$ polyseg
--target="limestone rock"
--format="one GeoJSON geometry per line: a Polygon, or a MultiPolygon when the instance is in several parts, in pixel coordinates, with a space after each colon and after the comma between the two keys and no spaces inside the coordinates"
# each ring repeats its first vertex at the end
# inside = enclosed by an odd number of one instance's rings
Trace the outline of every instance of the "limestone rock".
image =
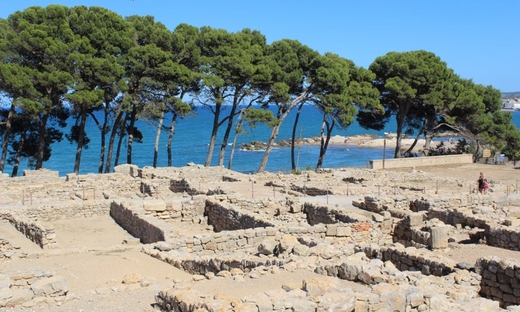
{"type": "Polygon", "coordinates": [[[31,289],[35,295],[35,296],[39,297],[50,296],[58,296],[65,295],[69,289],[64,276],[53,276],[52,277],[46,278],[41,279],[35,282],[31,285],[31,289]]]}
{"type": "Polygon", "coordinates": [[[12,283],[10,277],[4,274],[0,274],[0,289],[6,288],[10,288],[12,283]]]}
{"type": "Polygon", "coordinates": [[[276,247],[277,249],[278,243],[276,240],[272,239],[266,239],[259,244],[258,248],[258,252],[261,254],[266,255],[270,255],[274,254],[276,247]]]}
{"type": "Polygon", "coordinates": [[[308,278],[304,279],[303,282],[302,289],[307,292],[309,296],[323,296],[332,289],[339,287],[339,280],[335,278],[325,276],[321,277],[308,278]]]}
{"type": "Polygon", "coordinates": [[[352,291],[348,292],[327,292],[324,296],[320,297],[319,308],[320,311],[343,311],[350,312],[355,310],[356,304],[356,297],[355,292],[352,291]]]}
{"type": "Polygon", "coordinates": [[[140,283],[143,279],[141,275],[137,273],[134,273],[130,274],[126,274],[123,278],[122,283],[125,284],[135,284],[140,283]]]}
{"type": "Polygon", "coordinates": [[[20,305],[33,299],[35,294],[29,289],[16,289],[12,290],[12,297],[8,300],[6,305],[15,307],[20,305]]]}
{"type": "Polygon", "coordinates": [[[288,234],[285,234],[280,240],[279,245],[279,249],[280,253],[288,253],[292,252],[294,246],[299,243],[296,237],[292,235],[288,234]]]}
{"type": "Polygon", "coordinates": [[[310,252],[310,248],[308,246],[301,244],[296,244],[293,248],[293,252],[295,255],[302,256],[308,256],[310,252]]]}

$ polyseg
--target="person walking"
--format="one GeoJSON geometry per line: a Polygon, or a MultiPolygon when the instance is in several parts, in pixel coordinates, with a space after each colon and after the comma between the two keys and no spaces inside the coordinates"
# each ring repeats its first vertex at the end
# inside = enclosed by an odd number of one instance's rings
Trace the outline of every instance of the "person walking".
{"type": "Polygon", "coordinates": [[[480,172],[480,175],[478,179],[478,191],[480,194],[484,194],[483,193],[485,186],[485,181],[484,176],[482,172],[480,172]]]}

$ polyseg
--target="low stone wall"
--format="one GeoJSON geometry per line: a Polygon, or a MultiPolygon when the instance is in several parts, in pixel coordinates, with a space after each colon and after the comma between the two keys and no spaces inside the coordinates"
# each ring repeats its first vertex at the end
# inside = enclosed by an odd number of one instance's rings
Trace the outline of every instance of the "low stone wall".
{"type": "Polygon", "coordinates": [[[168,228],[168,226],[165,222],[148,215],[147,214],[144,209],[130,203],[122,203],[112,202],[110,206],[110,215],[115,221],[117,223],[128,232],[135,237],[140,239],[141,242],[146,244],[165,240],[165,232],[161,229],[168,228]]]}
{"type": "Polygon", "coordinates": [[[391,245],[391,236],[383,236],[377,225],[373,225],[367,228],[359,226],[369,222],[361,222],[354,224],[320,224],[313,226],[295,226],[282,228],[276,227],[271,227],[222,232],[172,238],[165,242],[159,242],[152,246],[147,246],[143,251],[149,255],[168,263],[172,263],[176,261],[183,261],[177,252],[185,254],[193,254],[197,257],[213,257],[217,254],[243,252],[250,255],[261,253],[265,255],[272,255],[276,253],[281,253],[292,248],[280,247],[288,245],[298,245],[303,249],[308,249],[317,244],[315,240],[324,238],[341,239],[347,242],[364,238],[366,242],[384,242],[391,245]]]}
{"type": "Polygon", "coordinates": [[[401,158],[397,158],[381,160],[370,160],[370,169],[379,169],[402,168],[410,167],[433,166],[441,165],[464,164],[469,164],[473,163],[473,155],[469,154],[464,154],[460,155],[451,155],[439,156],[421,157],[401,158]]]}
{"type": "Polygon", "coordinates": [[[213,226],[213,227],[216,232],[225,231],[229,231],[252,228],[265,227],[273,227],[273,224],[258,219],[252,214],[247,211],[229,206],[226,202],[210,199],[206,200],[205,213],[208,219],[208,224],[213,226]]]}
{"type": "MultiPolygon", "coordinates": [[[[403,218],[407,217],[415,211],[422,212],[426,214],[422,221],[436,219],[453,226],[461,225],[463,227],[467,227],[482,229],[481,237],[486,239],[488,245],[511,250],[520,250],[520,227],[504,225],[504,220],[508,217],[505,215],[501,215],[497,205],[490,196],[475,196],[474,195],[459,197],[443,197],[439,196],[433,197],[407,198],[400,196],[380,198],[369,196],[365,197],[363,202],[352,202],[355,206],[369,211],[381,213],[387,211],[394,217],[403,218]],[[475,213],[475,209],[481,212],[485,211],[487,213],[475,213]]],[[[405,233],[407,227],[396,228],[399,239],[404,240],[412,240],[412,232],[405,233]]],[[[425,241],[421,241],[421,233],[415,233],[416,243],[424,244],[425,241]]]]}
{"type": "Polygon", "coordinates": [[[436,255],[434,252],[426,250],[420,250],[414,247],[405,247],[401,245],[397,245],[394,247],[371,247],[364,250],[368,257],[375,258],[385,261],[391,261],[399,271],[419,271],[425,275],[444,276],[454,272],[457,267],[457,263],[450,259],[436,255]]]}
{"type": "Polygon", "coordinates": [[[0,308],[5,307],[15,307],[19,306],[30,307],[46,302],[50,304],[63,301],[69,290],[67,283],[66,285],[65,277],[57,275],[53,272],[49,271],[31,270],[32,271],[9,272],[0,274],[0,308]]]}
{"type": "Polygon", "coordinates": [[[46,204],[27,206],[18,209],[18,213],[22,214],[29,219],[38,219],[50,221],[62,219],[88,218],[96,216],[105,216],[109,214],[110,208],[110,201],[105,200],[93,201],[74,201],[69,201],[51,204],[46,204]]]}
{"type": "Polygon", "coordinates": [[[54,228],[50,226],[45,227],[44,225],[37,221],[35,221],[12,214],[4,214],[0,213],[0,217],[8,221],[20,232],[43,249],[49,249],[56,248],[58,245],[54,228]]]}
{"type": "Polygon", "coordinates": [[[207,197],[204,195],[198,195],[200,196],[195,196],[190,199],[168,200],[146,200],[142,202],[142,205],[147,214],[162,220],[176,220],[186,222],[195,220],[203,216],[207,197]]]}
{"type": "Polygon", "coordinates": [[[482,279],[480,295],[500,302],[500,306],[504,308],[511,305],[516,305],[520,304],[520,262],[516,261],[500,259],[496,257],[485,257],[479,259],[476,264],[476,272],[482,275],[482,279]]]}
{"type": "Polygon", "coordinates": [[[350,212],[339,210],[341,209],[334,209],[330,207],[321,205],[317,205],[312,203],[304,203],[303,211],[307,216],[307,220],[310,225],[314,225],[322,223],[325,224],[332,224],[340,222],[345,223],[354,223],[359,222],[366,221],[366,217],[350,212]]]}

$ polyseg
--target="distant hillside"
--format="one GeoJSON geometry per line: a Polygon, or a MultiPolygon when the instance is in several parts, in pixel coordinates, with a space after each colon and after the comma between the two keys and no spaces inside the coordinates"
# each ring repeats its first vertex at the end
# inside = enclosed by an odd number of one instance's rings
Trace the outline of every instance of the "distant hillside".
{"type": "Polygon", "coordinates": [[[520,91],[516,91],[518,92],[503,92],[501,93],[501,97],[502,99],[519,98],[520,96],[520,91]]]}

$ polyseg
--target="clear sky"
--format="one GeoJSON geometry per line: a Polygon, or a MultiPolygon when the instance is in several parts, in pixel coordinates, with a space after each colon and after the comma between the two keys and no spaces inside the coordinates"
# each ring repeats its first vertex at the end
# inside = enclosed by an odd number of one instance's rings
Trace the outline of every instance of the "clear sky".
{"type": "Polygon", "coordinates": [[[434,53],[444,61],[460,76],[484,85],[490,85],[504,92],[520,91],[520,0],[443,0],[433,1],[411,0],[386,1],[326,0],[320,1],[298,0],[264,0],[260,1],[240,0],[85,0],[0,0],[0,18],[7,18],[11,13],[32,6],[46,6],[50,4],[101,6],[125,16],[134,15],[152,15],[172,30],[180,23],[186,23],[197,27],[209,26],[235,32],[245,28],[258,30],[265,35],[268,43],[284,38],[295,39],[322,53],[331,52],[353,61],[358,65],[366,68],[378,57],[392,51],[402,52],[416,50],[426,50],[434,53]]]}

